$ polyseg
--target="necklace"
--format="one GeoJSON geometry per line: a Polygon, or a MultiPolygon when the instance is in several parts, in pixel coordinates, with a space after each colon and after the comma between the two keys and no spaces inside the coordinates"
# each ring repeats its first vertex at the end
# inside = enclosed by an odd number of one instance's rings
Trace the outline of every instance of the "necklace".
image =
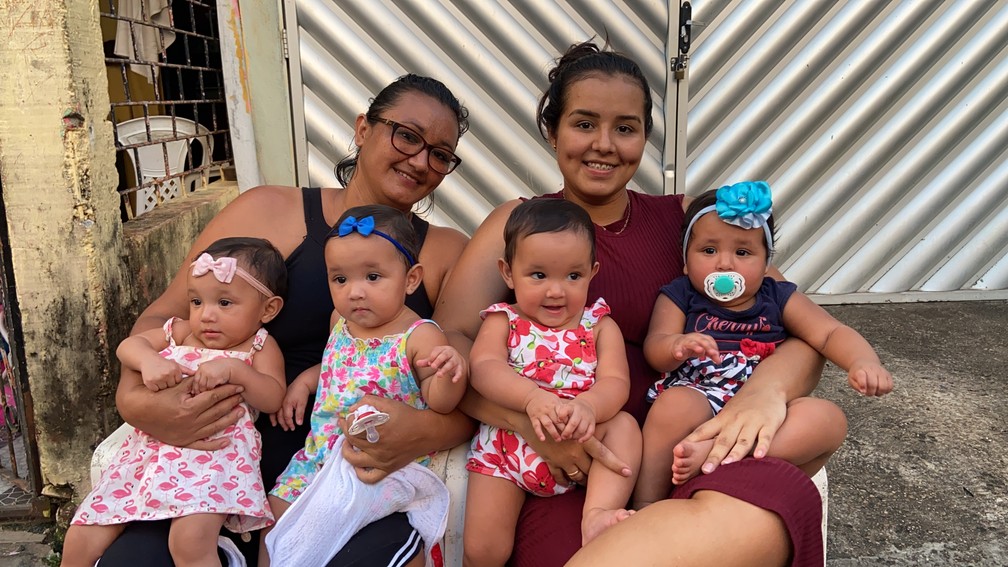
{"type": "MultiPolygon", "coordinates": [[[[627,191],[627,196],[628,202],[624,214],[622,218],[623,222],[619,228],[615,230],[611,230],[604,225],[598,224],[597,226],[607,233],[615,235],[623,234],[628,225],[631,217],[632,207],[632,200],[627,191]]],[[[561,189],[561,197],[566,199],[565,190],[561,189]]]]}
{"type": "Polygon", "coordinates": [[[627,227],[629,223],[631,216],[632,201],[627,194],[628,200],[624,219],[622,224],[619,229],[614,231],[610,230],[604,226],[599,225],[603,230],[612,234],[617,235],[622,234],[627,227]]]}

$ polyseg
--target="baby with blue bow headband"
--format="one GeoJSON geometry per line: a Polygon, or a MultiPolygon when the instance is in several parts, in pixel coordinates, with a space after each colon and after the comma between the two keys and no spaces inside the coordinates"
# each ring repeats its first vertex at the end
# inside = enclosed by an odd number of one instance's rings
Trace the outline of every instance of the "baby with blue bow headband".
{"type": "MultiPolygon", "coordinates": [[[[847,371],[850,386],[865,396],[880,396],[892,391],[893,379],[871,346],[859,333],[841,323],[799,291],[795,284],[770,277],[770,262],[774,252],[774,228],[770,187],[765,181],[744,181],[698,195],[686,210],[682,240],[685,274],[660,289],[643,349],[650,366],[665,374],[648,391],[648,400],[653,403],[643,428],[643,455],[640,475],[633,496],[637,508],[666,497],[672,484],[681,484],[700,473],[714,440],[690,444],[683,441],[698,425],[717,414],[742,387],[760,361],[773,354],[779,344],[794,337],[814,347],[820,354],[847,371]]],[[[789,403],[787,416],[767,452],[761,449],[754,457],[774,456],[789,461],[812,476],[840,446],[846,434],[846,419],[835,403],[815,398],[800,398],[789,403]]]]}
{"type": "MultiPolygon", "coordinates": [[[[420,465],[429,463],[429,457],[394,472],[376,484],[362,484],[341,453],[347,437],[365,435],[368,443],[381,443],[381,425],[391,418],[376,407],[386,402],[361,403],[366,394],[441,413],[453,412],[466,390],[468,373],[467,362],[448,342],[447,337],[433,320],[421,318],[405,304],[406,296],[416,291],[423,280],[423,266],[417,262],[420,245],[412,224],[401,211],[382,205],[352,207],[345,211],[327,237],[324,250],[329,288],[335,309],[331,319],[331,330],[320,364],[302,373],[292,382],[276,420],[287,431],[303,422],[309,397],[315,394],[314,406],[310,408],[310,431],[303,448],[293,457],[270,491],[269,502],[278,523],[261,537],[260,564],[266,555],[283,563],[301,548],[306,527],[322,522],[338,527],[328,535],[326,545],[334,545],[333,555],[346,539],[360,528],[399,509],[392,494],[421,494],[428,492],[431,497],[422,510],[429,516],[446,509],[449,493],[438,477],[420,465]],[[339,511],[332,508],[331,501],[340,500],[339,511]],[[317,481],[311,493],[305,490],[317,481]]],[[[443,525],[435,519],[420,517],[414,527],[443,525]]],[[[424,533],[425,541],[439,541],[442,533],[424,533]]],[[[309,534],[315,547],[318,534],[309,534]]]]}

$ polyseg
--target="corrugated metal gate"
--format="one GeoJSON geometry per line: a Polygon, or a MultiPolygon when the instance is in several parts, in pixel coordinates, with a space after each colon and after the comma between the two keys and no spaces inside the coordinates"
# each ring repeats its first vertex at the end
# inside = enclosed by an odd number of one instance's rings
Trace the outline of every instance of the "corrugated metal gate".
{"type": "MultiPolygon", "coordinates": [[[[687,74],[689,85],[685,145],[687,194],[746,178],[765,178],[774,186],[781,252],[777,260],[788,277],[822,300],[885,300],[1008,297],[1008,112],[1008,2],[968,0],[851,1],[703,0],[693,3],[694,37],[687,74]]],[[[442,79],[470,108],[472,128],[458,148],[465,164],[436,190],[431,220],[471,232],[495,204],[513,197],[559,189],[560,178],[550,151],[535,129],[534,110],[549,65],[570,43],[606,34],[615,48],[635,56],[655,90],[655,129],[635,181],[639,190],[655,194],[663,192],[663,155],[673,155],[673,126],[666,141],[666,99],[676,105],[676,80],[668,80],[670,20],[674,39],[679,6],[654,1],[428,0],[286,0],[299,174],[303,183],[334,185],[333,165],[349,151],[353,120],[380,88],[407,70],[442,79]]]]}
{"type": "Polygon", "coordinates": [[[664,133],[665,40],[669,10],[663,1],[591,2],[556,3],[531,0],[500,2],[477,0],[409,0],[390,2],[367,0],[287,0],[287,14],[297,13],[297,26],[288,20],[295,113],[302,95],[298,87],[303,84],[303,116],[305,148],[298,148],[300,178],[316,185],[335,186],[334,165],[349,151],[354,117],[365,109],[371,96],[402,73],[415,71],[444,81],[469,109],[471,126],[457,150],[465,163],[437,188],[431,220],[471,232],[495,205],[517,196],[558,190],[562,182],[550,149],[536,129],[534,114],[538,97],[546,83],[546,73],[554,58],[573,42],[606,33],[620,49],[635,54],[655,92],[655,128],[636,182],[642,191],[662,193],[661,158],[664,133]]]}

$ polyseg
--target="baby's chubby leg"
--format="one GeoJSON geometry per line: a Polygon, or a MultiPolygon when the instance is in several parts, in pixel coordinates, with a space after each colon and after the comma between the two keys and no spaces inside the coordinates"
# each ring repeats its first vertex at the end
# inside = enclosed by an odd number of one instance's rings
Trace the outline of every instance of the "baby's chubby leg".
{"type": "Polygon", "coordinates": [[[468,479],[463,536],[464,555],[463,560],[463,567],[495,567],[504,565],[512,553],[517,522],[526,494],[524,490],[509,480],[470,471],[468,479]]]}
{"type": "Polygon", "coordinates": [[[176,565],[183,565],[187,567],[221,567],[221,563],[217,553],[217,545],[219,532],[224,523],[226,515],[222,514],[193,514],[173,519],[169,534],[169,548],[173,560],[176,565]]]}
{"type": "Polygon", "coordinates": [[[589,471],[586,496],[581,525],[583,545],[595,538],[607,528],[629,517],[633,512],[625,509],[633,490],[640,467],[642,446],[641,433],[635,418],[624,412],[620,412],[611,419],[596,426],[595,436],[621,460],[629,465],[632,474],[626,476],[611,470],[598,460],[594,461],[589,471]]]}
{"type": "Polygon", "coordinates": [[[788,404],[787,415],[769,447],[767,455],[783,459],[795,465],[811,476],[820,470],[845,439],[847,431],[847,420],[842,410],[831,401],[816,398],[805,397],[793,400],[788,404]]]}
{"type": "Polygon", "coordinates": [[[71,525],[66,532],[62,553],[61,567],[93,567],[98,560],[125,529],[126,524],[118,524],[116,525],[71,525]]]}
{"type": "Polygon", "coordinates": [[[687,450],[682,454],[674,453],[673,449],[698,426],[712,417],[713,412],[705,395],[700,391],[686,387],[671,387],[660,394],[648,414],[643,429],[643,453],[640,476],[634,491],[634,507],[638,510],[654,502],[667,498],[671,488],[672,480],[677,474],[675,464],[684,459],[678,471],[678,478],[685,479],[696,475],[706,455],[701,448],[687,450]],[[695,463],[685,458],[692,454],[703,453],[700,462],[695,463]]]}

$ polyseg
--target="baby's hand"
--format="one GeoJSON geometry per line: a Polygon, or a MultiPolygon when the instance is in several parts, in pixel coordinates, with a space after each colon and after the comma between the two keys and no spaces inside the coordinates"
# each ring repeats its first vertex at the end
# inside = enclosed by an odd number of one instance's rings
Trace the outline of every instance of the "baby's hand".
{"type": "Polygon", "coordinates": [[[192,369],[184,367],[178,363],[174,361],[166,359],[159,355],[155,355],[146,359],[139,369],[144,385],[153,391],[158,391],[179,384],[184,376],[194,373],[192,369]]]}
{"type": "Polygon", "coordinates": [[[197,394],[211,390],[216,387],[229,382],[231,377],[231,371],[234,363],[245,364],[237,359],[218,359],[206,362],[200,365],[193,375],[191,390],[193,394],[197,394]]]}
{"type": "Polygon", "coordinates": [[[558,417],[567,424],[561,434],[561,439],[565,440],[574,439],[583,443],[594,435],[596,423],[596,414],[594,409],[590,404],[575,398],[570,400],[564,400],[557,410],[558,417]]]}
{"type": "Polygon", "coordinates": [[[280,410],[274,414],[270,414],[270,421],[275,427],[278,423],[284,431],[289,431],[294,430],[297,425],[301,425],[303,422],[308,399],[312,392],[302,383],[296,380],[287,389],[280,410]]]}
{"type": "Polygon", "coordinates": [[[560,419],[557,413],[557,408],[562,401],[555,395],[537,388],[526,397],[525,410],[537,436],[541,441],[545,441],[544,429],[556,441],[561,441],[560,430],[564,426],[564,422],[560,419]]]}
{"type": "Polygon", "coordinates": [[[433,378],[444,379],[450,378],[452,383],[457,383],[467,377],[468,373],[467,362],[455,348],[449,345],[440,345],[434,347],[427,358],[417,359],[415,364],[420,367],[428,366],[437,371],[433,378]]]}
{"type": "Polygon", "coordinates": [[[848,380],[851,387],[862,394],[868,396],[882,396],[892,391],[893,387],[893,379],[891,375],[881,364],[875,362],[865,363],[866,364],[856,363],[851,366],[848,375],[848,380]]]}
{"type": "Polygon", "coordinates": [[[675,359],[682,361],[692,357],[702,358],[706,357],[717,363],[721,363],[721,358],[717,343],[711,336],[700,333],[688,333],[678,337],[673,341],[671,350],[675,359]]]}

